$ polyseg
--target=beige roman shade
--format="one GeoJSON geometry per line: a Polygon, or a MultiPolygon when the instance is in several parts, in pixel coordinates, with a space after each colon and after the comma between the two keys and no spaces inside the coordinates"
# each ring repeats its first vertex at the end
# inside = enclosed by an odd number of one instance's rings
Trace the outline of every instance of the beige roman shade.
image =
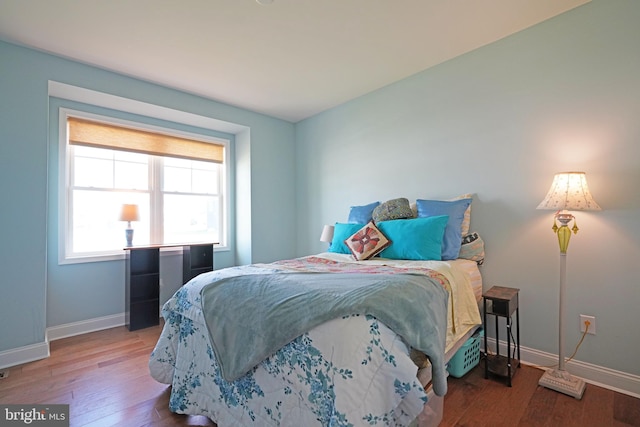
{"type": "Polygon", "coordinates": [[[101,122],[73,117],[67,118],[69,140],[70,144],[127,151],[154,155],[174,157],[193,160],[199,160],[224,163],[224,145],[206,142],[154,132],[129,128],[101,122]]]}

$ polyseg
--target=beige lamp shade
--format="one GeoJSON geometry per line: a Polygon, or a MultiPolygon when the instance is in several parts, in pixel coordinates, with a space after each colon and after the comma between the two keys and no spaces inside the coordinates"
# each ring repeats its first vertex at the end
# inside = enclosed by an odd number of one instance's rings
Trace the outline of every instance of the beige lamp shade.
{"type": "Polygon", "coordinates": [[[537,209],[543,209],[560,211],[563,210],[601,210],[600,206],[594,200],[588,188],[585,172],[562,172],[555,175],[549,191],[543,200],[537,207],[537,209]]]}
{"type": "Polygon", "coordinates": [[[139,214],[138,205],[134,204],[123,204],[122,207],[119,221],[139,221],[139,214]]]}

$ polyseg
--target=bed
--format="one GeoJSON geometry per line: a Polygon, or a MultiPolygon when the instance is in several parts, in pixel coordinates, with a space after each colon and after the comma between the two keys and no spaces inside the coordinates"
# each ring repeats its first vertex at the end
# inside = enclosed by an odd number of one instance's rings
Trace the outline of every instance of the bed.
{"type": "MultiPolygon", "coordinates": [[[[275,425],[333,426],[434,424],[441,413],[441,399],[434,393],[432,382],[433,365],[422,353],[407,345],[406,341],[373,315],[345,315],[322,323],[297,337],[232,382],[225,379],[211,342],[202,304],[202,291],[212,282],[254,275],[261,275],[319,272],[341,275],[358,274],[384,275],[395,274],[423,275],[426,281],[446,291],[446,315],[448,319],[443,344],[444,358],[437,363],[445,363],[480,324],[477,301],[482,285],[476,262],[462,259],[447,261],[413,261],[381,259],[356,261],[346,254],[324,253],[318,255],[271,263],[229,268],[200,275],[181,288],[163,307],[164,327],[149,363],[151,375],[159,382],[172,385],[169,409],[177,413],[206,415],[220,426],[275,425]]],[[[247,353],[252,353],[254,343],[250,340],[242,344],[247,353]]],[[[241,313],[251,326],[253,310],[241,313]]],[[[436,393],[444,395],[446,387],[436,393]]]]}
{"type": "Polygon", "coordinates": [[[233,267],[202,274],[185,284],[162,308],[165,325],[149,362],[150,373],[157,381],[171,385],[170,410],[177,413],[205,415],[221,426],[435,426],[441,420],[443,398],[447,389],[446,363],[481,324],[478,305],[483,286],[478,267],[485,254],[478,258],[469,248],[478,247],[479,237],[468,233],[471,198],[463,196],[453,201],[417,200],[413,210],[405,198],[351,207],[348,223],[336,223],[328,252],[270,263],[233,267]]]}

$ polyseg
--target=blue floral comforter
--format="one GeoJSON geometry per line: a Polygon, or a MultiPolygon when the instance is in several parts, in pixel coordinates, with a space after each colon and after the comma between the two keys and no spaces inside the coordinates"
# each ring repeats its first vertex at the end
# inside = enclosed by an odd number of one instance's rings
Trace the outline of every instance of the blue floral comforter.
{"type": "Polygon", "coordinates": [[[326,322],[293,340],[239,379],[229,382],[224,379],[211,346],[201,307],[201,289],[213,280],[247,274],[262,274],[279,271],[277,267],[268,264],[228,268],[198,276],[180,289],[163,307],[162,314],[165,319],[165,326],[149,361],[151,376],[158,381],[171,385],[170,410],[177,413],[205,415],[222,427],[233,426],[407,426],[420,414],[427,400],[426,394],[416,375],[417,367],[409,356],[409,349],[400,337],[375,318],[364,315],[352,315],[326,322]]]}

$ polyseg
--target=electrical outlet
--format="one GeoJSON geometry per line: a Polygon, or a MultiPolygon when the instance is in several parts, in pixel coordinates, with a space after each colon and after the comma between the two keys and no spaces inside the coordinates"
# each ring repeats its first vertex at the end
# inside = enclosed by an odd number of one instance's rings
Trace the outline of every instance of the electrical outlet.
{"type": "Polygon", "coordinates": [[[584,315],[580,314],[580,331],[583,332],[587,329],[586,326],[587,321],[589,323],[588,334],[592,334],[595,335],[596,333],[596,320],[594,316],[584,315]]]}

